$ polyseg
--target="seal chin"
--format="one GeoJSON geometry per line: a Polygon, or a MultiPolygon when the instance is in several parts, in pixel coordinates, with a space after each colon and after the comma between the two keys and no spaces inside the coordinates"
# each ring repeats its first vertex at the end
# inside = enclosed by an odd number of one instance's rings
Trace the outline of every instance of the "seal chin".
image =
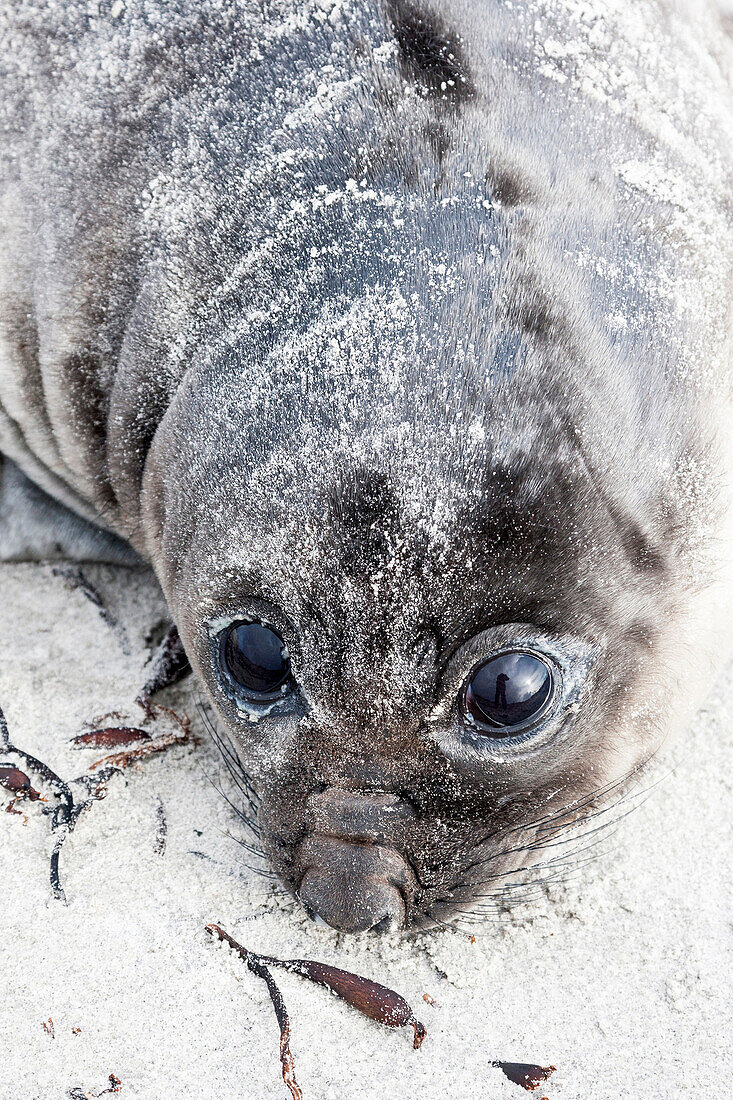
{"type": "Polygon", "coordinates": [[[304,869],[298,893],[302,904],[311,917],[321,920],[341,932],[358,933],[370,930],[381,932],[401,930],[406,926],[410,901],[416,886],[415,876],[406,861],[396,850],[378,845],[360,843],[336,837],[316,834],[308,837],[299,845],[298,860],[304,869]]]}

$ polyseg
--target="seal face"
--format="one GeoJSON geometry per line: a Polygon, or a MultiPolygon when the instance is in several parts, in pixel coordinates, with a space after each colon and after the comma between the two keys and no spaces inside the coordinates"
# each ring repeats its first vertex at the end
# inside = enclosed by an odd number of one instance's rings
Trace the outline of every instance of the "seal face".
{"type": "Polygon", "coordinates": [[[656,0],[577,19],[566,4],[320,0],[263,11],[256,4],[128,4],[115,17],[71,0],[52,35],[15,5],[4,13],[6,76],[3,194],[2,309],[0,448],[50,493],[123,536],[154,565],[192,664],[213,704],[212,726],[252,824],[281,879],[312,914],[345,931],[416,927],[499,911],[527,895],[526,876],[552,879],[567,862],[569,830],[594,813],[593,831],[613,820],[628,783],[694,704],[718,644],[713,621],[728,614],[718,560],[730,542],[730,293],[730,101],[719,29],[712,8],[667,19],[656,0]]]}

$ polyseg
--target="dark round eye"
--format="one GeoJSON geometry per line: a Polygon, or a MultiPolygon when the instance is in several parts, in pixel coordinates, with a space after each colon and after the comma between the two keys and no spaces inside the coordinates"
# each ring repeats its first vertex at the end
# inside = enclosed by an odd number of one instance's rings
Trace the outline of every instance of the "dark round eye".
{"type": "Polygon", "coordinates": [[[283,639],[272,629],[259,623],[238,621],[231,624],[222,632],[219,649],[219,659],[222,670],[234,688],[258,695],[266,695],[278,691],[290,676],[290,662],[283,639]]]}
{"type": "Polygon", "coordinates": [[[553,677],[550,668],[544,660],[527,652],[515,651],[503,653],[489,659],[475,669],[465,690],[464,703],[467,714],[478,724],[491,727],[491,735],[497,737],[511,736],[518,728],[529,724],[543,712],[552,694],[553,677]]]}

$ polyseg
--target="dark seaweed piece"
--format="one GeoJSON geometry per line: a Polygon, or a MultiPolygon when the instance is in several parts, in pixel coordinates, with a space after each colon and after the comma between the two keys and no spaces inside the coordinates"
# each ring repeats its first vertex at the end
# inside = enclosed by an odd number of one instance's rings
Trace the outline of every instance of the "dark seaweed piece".
{"type": "Polygon", "coordinates": [[[109,1086],[99,1092],[92,1092],[86,1091],[80,1087],[73,1087],[67,1091],[68,1100],[87,1100],[91,1097],[101,1097],[105,1095],[117,1093],[121,1090],[122,1084],[121,1080],[111,1073],[108,1078],[109,1086]]]}
{"type": "Polygon", "coordinates": [[[293,1056],[289,1046],[290,1030],[290,1023],[285,1004],[279,989],[262,959],[238,943],[217,925],[211,924],[204,929],[211,935],[216,934],[236,950],[251,972],[265,982],[272,1002],[280,1029],[280,1058],[283,1079],[294,1100],[302,1100],[303,1094],[295,1078],[293,1056]]]}
{"type": "Polygon", "coordinates": [[[528,1091],[533,1091],[546,1081],[557,1068],[553,1066],[544,1067],[533,1064],[527,1064],[499,1061],[492,1061],[491,1065],[501,1069],[508,1079],[528,1091]]]}
{"type": "MultiPolygon", "coordinates": [[[[5,755],[17,755],[29,770],[42,777],[51,787],[58,801],[56,805],[46,807],[43,812],[50,816],[52,833],[56,836],[50,860],[50,883],[54,897],[66,903],[66,897],[60,879],[59,866],[60,852],[67,837],[73,830],[80,815],[96,801],[105,797],[107,780],[131,762],[146,758],[173,745],[185,743],[190,735],[190,724],[187,717],[182,717],[167,708],[156,708],[156,712],[165,713],[175,721],[178,729],[153,740],[149,738],[137,746],[101,759],[92,764],[89,770],[92,774],[83,775],[67,783],[47,765],[30,754],[18,748],[11,742],[4,714],[0,707],[0,748],[5,755]],[[81,787],[88,797],[76,802],[71,788],[72,784],[81,787]]],[[[4,765],[8,782],[25,783],[24,773],[13,765],[4,765]]],[[[115,744],[116,729],[102,731],[112,739],[108,743],[115,744]]],[[[123,737],[120,743],[129,743],[129,739],[123,737]]],[[[124,727],[124,732],[129,732],[132,727],[124,727]]]]}
{"type": "Polygon", "coordinates": [[[50,814],[52,831],[58,834],[50,860],[50,882],[54,897],[66,903],[66,899],[59,877],[59,854],[64,841],[73,828],[79,815],[88,804],[76,805],[69,785],[45,764],[11,743],[4,714],[0,708],[0,737],[4,753],[19,756],[30,770],[41,776],[52,788],[59,801],[55,807],[48,807],[45,811],[50,814]]]}
{"type": "Polygon", "coordinates": [[[41,799],[41,794],[31,786],[30,778],[18,768],[10,764],[0,764],[0,785],[17,794],[26,797],[31,801],[35,801],[41,799]]]}
{"type": "Polygon", "coordinates": [[[151,697],[157,692],[176,683],[191,672],[191,667],[182,644],[176,625],[171,625],[161,642],[151,662],[149,675],[136,701],[148,713],[151,697]]]}
{"type": "Polygon", "coordinates": [[[134,761],[145,759],[172,746],[186,743],[190,736],[190,724],[188,718],[180,716],[167,708],[157,708],[162,712],[166,713],[175,720],[179,728],[178,732],[171,732],[154,739],[149,739],[134,747],[102,758],[90,766],[89,771],[100,767],[105,768],[121,769],[126,767],[134,761]]]}
{"type": "Polygon", "coordinates": [[[16,795],[5,808],[7,813],[24,817],[24,824],[28,822],[28,817],[15,807],[16,802],[24,800],[33,801],[47,801],[40,793],[32,787],[30,779],[22,770],[11,764],[2,763],[0,767],[0,785],[16,795]]]}
{"type": "Polygon", "coordinates": [[[369,1018],[386,1026],[394,1028],[412,1026],[414,1031],[413,1047],[418,1050],[426,1035],[424,1024],[417,1020],[410,1006],[402,996],[382,984],[330,965],[308,960],[280,960],[265,956],[259,956],[265,963],[305,977],[315,983],[325,987],[369,1018]]]}
{"type": "Polygon", "coordinates": [[[23,771],[11,764],[0,764],[0,785],[16,795],[5,808],[6,812],[12,814],[23,817],[26,825],[28,817],[15,807],[16,802],[24,800],[33,801],[46,801],[37,790],[32,787],[30,779],[23,771]]]}

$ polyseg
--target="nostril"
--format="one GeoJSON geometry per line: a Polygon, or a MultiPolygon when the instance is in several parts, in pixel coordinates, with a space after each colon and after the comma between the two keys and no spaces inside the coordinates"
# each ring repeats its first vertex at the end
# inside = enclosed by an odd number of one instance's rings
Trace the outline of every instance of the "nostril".
{"type": "Polygon", "coordinates": [[[303,871],[298,890],[301,903],[309,914],[318,915],[329,925],[341,931],[355,933],[376,929],[380,932],[404,928],[409,920],[409,913],[417,886],[415,875],[403,855],[394,849],[374,844],[363,844],[330,836],[310,835],[298,847],[296,855],[303,871]]]}

